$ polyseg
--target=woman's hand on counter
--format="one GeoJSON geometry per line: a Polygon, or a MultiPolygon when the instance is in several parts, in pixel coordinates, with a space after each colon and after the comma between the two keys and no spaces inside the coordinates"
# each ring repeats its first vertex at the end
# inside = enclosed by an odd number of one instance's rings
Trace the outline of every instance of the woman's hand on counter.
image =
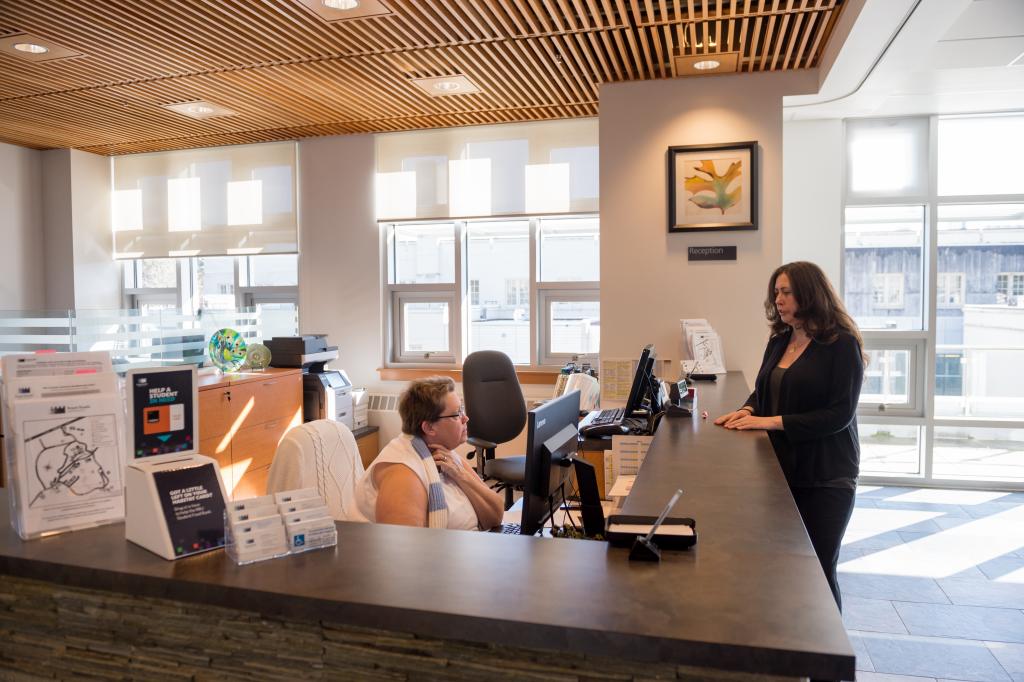
{"type": "Polygon", "coordinates": [[[783,430],[782,416],[763,417],[750,415],[746,410],[740,410],[738,418],[728,419],[721,422],[717,418],[715,423],[723,425],[725,428],[733,430],[783,430]]]}
{"type": "Polygon", "coordinates": [[[720,416],[714,420],[714,425],[723,425],[727,427],[733,422],[743,417],[750,416],[752,411],[742,408],[720,416]]]}

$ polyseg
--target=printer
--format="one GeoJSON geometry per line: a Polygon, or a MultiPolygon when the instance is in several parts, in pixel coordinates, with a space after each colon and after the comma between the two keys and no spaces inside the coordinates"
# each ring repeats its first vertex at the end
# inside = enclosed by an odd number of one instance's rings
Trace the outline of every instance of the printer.
{"type": "Polygon", "coordinates": [[[352,383],[343,370],[326,370],[326,364],[339,356],[337,346],[328,346],[326,335],[314,334],[291,337],[275,337],[265,342],[272,355],[270,365],[276,367],[301,367],[303,371],[303,417],[305,422],[321,419],[330,419],[344,424],[350,429],[354,429],[352,383]]]}

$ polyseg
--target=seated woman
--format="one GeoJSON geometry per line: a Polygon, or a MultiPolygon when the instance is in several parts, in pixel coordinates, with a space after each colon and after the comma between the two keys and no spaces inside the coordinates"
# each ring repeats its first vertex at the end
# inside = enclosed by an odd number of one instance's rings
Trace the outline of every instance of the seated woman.
{"type": "Polygon", "coordinates": [[[355,486],[355,494],[345,513],[350,520],[435,528],[487,530],[501,523],[503,512],[503,498],[485,484],[462,457],[452,450],[466,441],[468,421],[455,390],[454,380],[446,377],[432,377],[412,382],[400,397],[398,408],[402,421],[402,433],[385,446],[355,486]]]}

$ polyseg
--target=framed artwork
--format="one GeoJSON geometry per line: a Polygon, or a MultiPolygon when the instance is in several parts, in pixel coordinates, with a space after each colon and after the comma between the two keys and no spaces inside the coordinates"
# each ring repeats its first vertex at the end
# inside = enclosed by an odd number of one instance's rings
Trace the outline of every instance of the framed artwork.
{"type": "Polygon", "coordinates": [[[673,146],[668,149],[668,231],[675,233],[720,230],[757,230],[757,142],[742,142],[737,143],[688,146],[673,146]]]}

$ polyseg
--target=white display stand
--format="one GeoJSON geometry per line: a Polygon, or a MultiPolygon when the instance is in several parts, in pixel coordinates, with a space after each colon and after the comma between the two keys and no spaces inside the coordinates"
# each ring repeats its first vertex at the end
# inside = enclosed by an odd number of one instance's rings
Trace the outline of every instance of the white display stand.
{"type": "Polygon", "coordinates": [[[198,435],[198,388],[197,373],[194,365],[134,370],[128,372],[125,384],[129,412],[128,425],[128,451],[135,457],[126,469],[126,539],[168,560],[172,560],[222,547],[225,543],[224,522],[225,502],[228,498],[215,460],[197,453],[198,435]]]}
{"type": "Polygon", "coordinates": [[[172,560],[222,547],[225,543],[224,528],[225,492],[216,460],[202,455],[190,454],[168,459],[164,458],[154,461],[136,461],[126,468],[126,539],[168,560],[172,560]]]}
{"type": "Polygon", "coordinates": [[[2,360],[3,378],[2,402],[9,482],[12,526],[23,540],[120,521],[124,515],[123,480],[124,454],[124,410],[117,378],[112,370],[109,352],[83,352],[4,356],[2,360]]]}

